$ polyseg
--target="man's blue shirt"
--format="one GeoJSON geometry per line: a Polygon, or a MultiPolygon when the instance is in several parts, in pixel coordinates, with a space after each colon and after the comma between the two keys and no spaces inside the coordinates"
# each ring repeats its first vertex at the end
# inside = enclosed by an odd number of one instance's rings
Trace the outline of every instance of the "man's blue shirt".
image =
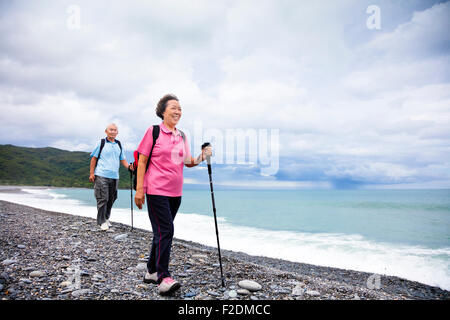
{"type": "MultiPolygon", "coordinates": [[[[104,146],[100,155],[100,159],[97,159],[97,165],[94,174],[97,176],[101,176],[107,178],[115,179],[119,179],[119,173],[120,161],[125,159],[125,157],[119,146],[117,142],[111,142],[105,138],[106,141],[104,146]]],[[[99,141],[90,156],[92,157],[94,156],[98,158],[98,154],[100,150],[101,141],[99,141]]]]}

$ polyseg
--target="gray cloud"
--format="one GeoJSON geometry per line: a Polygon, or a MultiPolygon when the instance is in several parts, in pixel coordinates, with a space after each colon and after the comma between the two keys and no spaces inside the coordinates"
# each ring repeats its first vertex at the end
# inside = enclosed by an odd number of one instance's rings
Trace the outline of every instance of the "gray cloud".
{"type": "Polygon", "coordinates": [[[338,187],[391,184],[404,184],[450,185],[448,147],[450,135],[450,65],[449,30],[450,2],[434,1],[378,1],[382,19],[382,30],[370,30],[366,28],[367,8],[373,1],[308,2],[268,1],[246,1],[159,1],[143,2],[77,1],[81,14],[81,28],[73,30],[67,27],[69,1],[52,2],[4,1],[0,4],[0,108],[2,115],[0,142],[31,146],[53,146],[73,150],[89,151],[103,134],[105,124],[113,121],[119,123],[119,136],[128,151],[134,150],[149,124],[160,123],[153,109],[160,96],[172,91],[180,97],[184,113],[181,128],[194,132],[194,121],[202,121],[204,129],[251,128],[280,128],[280,170],[275,177],[262,178],[257,167],[223,168],[223,181],[262,179],[268,181],[327,182],[338,187]]]}

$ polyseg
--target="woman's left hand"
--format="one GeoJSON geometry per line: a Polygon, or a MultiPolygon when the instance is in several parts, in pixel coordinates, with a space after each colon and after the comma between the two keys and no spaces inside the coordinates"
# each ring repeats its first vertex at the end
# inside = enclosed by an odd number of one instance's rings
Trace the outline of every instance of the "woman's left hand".
{"type": "Polygon", "coordinates": [[[211,157],[212,155],[212,147],[210,146],[208,146],[203,149],[202,150],[202,160],[205,160],[207,156],[211,157]]]}

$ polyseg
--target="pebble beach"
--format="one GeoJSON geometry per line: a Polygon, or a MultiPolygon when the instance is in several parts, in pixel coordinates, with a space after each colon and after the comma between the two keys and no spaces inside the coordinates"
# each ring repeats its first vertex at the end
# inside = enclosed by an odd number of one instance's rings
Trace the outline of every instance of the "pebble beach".
{"type": "Polygon", "coordinates": [[[291,262],[272,258],[251,256],[241,252],[221,250],[225,287],[221,285],[218,253],[216,248],[174,238],[170,264],[171,275],[181,283],[181,289],[169,296],[160,296],[156,285],[142,282],[153,234],[148,231],[113,222],[113,227],[107,231],[101,231],[94,219],[37,209],[0,200],[0,299],[5,300],[220,300],[450,300],[450,291],[395,277],[291,262]]]}

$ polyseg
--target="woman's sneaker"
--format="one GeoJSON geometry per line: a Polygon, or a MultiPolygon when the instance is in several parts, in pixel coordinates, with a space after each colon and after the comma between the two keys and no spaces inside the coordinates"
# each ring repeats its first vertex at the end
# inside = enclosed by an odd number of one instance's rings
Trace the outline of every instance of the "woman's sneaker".
{"type": "Polygon", "coordinates": [[[159,293],[162,295],[167,295],[172,293],[181,287],[180,283],[170,277],[165,277],[159,285],[158,287],[159,289],[159,293]]]}
{"type": "Polygon", "coordinates": [[[106,222],[108,226],[108,227],[112,227],[112,223],[108,220],[106,220],[106,222]]]}
{"type": "Polygon", "coordinates": [[[156,284],[158,279],[157,274],[157,272],[155,272],[151,274],[147,271],[145,275],[144,276],[143,282],[146,283],[151,283],[156,284]]]}

